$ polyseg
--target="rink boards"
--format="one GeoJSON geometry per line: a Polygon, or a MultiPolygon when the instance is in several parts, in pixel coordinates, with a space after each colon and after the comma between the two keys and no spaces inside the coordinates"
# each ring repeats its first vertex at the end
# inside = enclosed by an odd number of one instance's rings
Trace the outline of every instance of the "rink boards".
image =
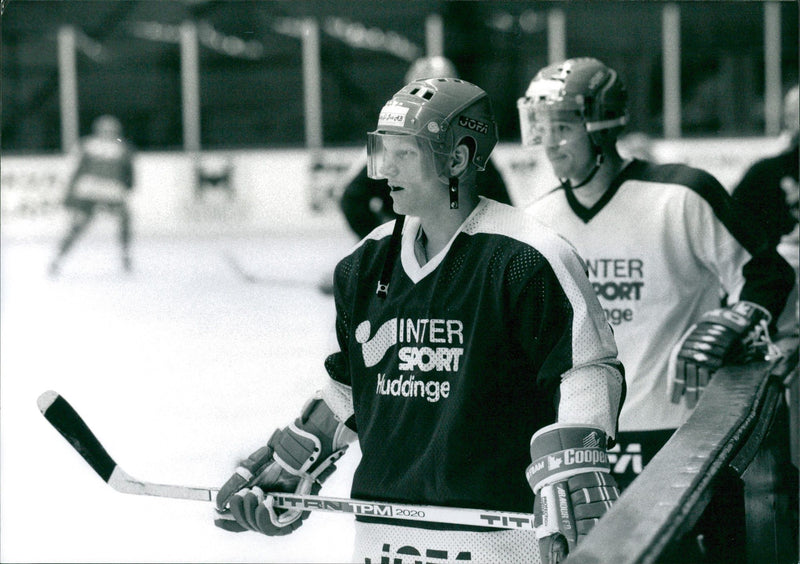
{"type": "MultiPolygon", "coordinates": [[[[364,149],[352,148],[323,149],[316,153],[301,149],[230,151],[209,151],[193,154],[182,152],[141,152],[135,159],[136,188],[131,203],[138,233],[165,235],[320,232],[341,227],[343,221],[337,203],[345,182],[362,167],[364,149]]],[[[69,173],[69,162],[62,154],[49,155],[3,156],[0,160],[2,175],[0,198],[3,235],[18,238],[51,236],[63,229],[64,213],[60,206],[69,173]]],[[[657,161],[681,162],[706,168],[731,190],[749,164],[761,157],[778,151],[787,141],[781,138],[652,140],[645,148],[640,144],[621,147],[639,155],[644,149],[657,161]]],[[[556,180],[541,150],[527,150],[514,143],[504,143],[495,148],[493,159],[505,178],[514,204],[524,205],[556,185],[556,180]]]]}

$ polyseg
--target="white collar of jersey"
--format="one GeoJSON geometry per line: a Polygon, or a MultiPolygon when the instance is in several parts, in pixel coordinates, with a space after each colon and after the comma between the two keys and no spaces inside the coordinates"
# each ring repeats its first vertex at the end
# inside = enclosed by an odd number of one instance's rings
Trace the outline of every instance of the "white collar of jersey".
{"type": "Polygon", "coordinates": [[[425,265],[420,266],[415,253],[415,247],[421,230],[419,218],[410,216],[406,218],[405,226],[403,231],[401,247],[401,261],[403,269],[409,278],[416,284],[431,272],[436,269],[446,256],[454,240],[475,215],[487,205],[487,200],[481,197],[477,206],[465,220],[440,252],[430,258],[425,265]]]}

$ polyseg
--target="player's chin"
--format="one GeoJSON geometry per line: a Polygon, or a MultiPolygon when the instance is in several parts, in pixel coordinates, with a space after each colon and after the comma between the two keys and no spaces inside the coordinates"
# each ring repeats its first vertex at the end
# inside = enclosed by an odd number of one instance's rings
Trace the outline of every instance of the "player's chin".
{"type": "Polygon", "coordinates": [[[392,199],[392,208],[395,213],[401,215],[408,215],[408,209],[409,200],[404,196],[405,194],[402,188],[390,192],[390,196],[392,199]]]}
{"type": "Polygon", "coordinates": [[[571,177],[574,170],[571,161],[568,156],[562,156],[564,155],[549,159],[550,160],[551,165],[557,177],[562,178],[566,178],[571,177]]]}

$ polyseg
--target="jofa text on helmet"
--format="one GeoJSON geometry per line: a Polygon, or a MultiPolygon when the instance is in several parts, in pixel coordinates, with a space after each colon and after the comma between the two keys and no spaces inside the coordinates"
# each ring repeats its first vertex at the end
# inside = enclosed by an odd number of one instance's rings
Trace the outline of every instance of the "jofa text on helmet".
{"type": "Polygon", "coordinates": [[[459,125],[466,128],[477,132],[483,134],[489,134],[489,125],[473,118],[461,115],[463,116],[459,116],[459,125]]]}

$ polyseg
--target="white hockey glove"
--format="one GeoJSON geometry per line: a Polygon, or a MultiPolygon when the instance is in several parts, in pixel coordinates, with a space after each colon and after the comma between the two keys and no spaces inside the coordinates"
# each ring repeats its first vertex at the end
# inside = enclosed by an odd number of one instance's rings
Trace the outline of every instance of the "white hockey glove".
{"type": "Polygon", "coordinates": [[[530,444],[532,464],[526,469],[526,477],[536,496],[533,509],[535,534],[538,540],[542,564],[553,564],[562,562],[620,495],[615,479],[611,476],[607,453],[607,436],[601,429],[579,425],[557,423],[543,428],[534,434],[530,444]]]}
{"type": "Polygon", "coordinates": [[[689,407],[694,407],[714,372],[724,365],[740,364],[755,360],[763,360],[780,353],[770,339],[768,329],[772,314],[764,308],[748,301],[741,301],[731,306],[706,312],[697,324],[692,325],[672,349],[669,363],[667,393],[673,403],[679,403],[684,395],[689,407]]]}
{"type": "Polygon", "coordinates": [[[335,469],[334,462],[344,454],[348,445],[357,435],[337,419],[322,399],[313,399],[306,404],[301,416],[286,428],[275,431],[266,446],[259,449],[245,459],[219,491],[216,500],[216,525],[228,531],[239,532],[250,530],[273,536],[289,534],[298,528],[309,515],[309,511],[285,510],[274,507],[271,492],[285,492],[301,494],[318,494],[322,484],[335,469]]]}

